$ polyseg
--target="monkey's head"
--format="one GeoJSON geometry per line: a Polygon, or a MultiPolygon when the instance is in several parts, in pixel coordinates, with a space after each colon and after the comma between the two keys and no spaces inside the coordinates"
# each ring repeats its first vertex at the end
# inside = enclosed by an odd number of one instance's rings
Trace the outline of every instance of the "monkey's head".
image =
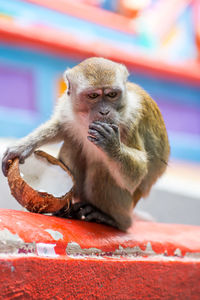
{"type": "Polygon", "coordinates": [[[125,106],[126,83],[128,75],[128,72],[125,66],[103,58],[98,58],[94,57],[85,60],[78,65],[71,69],[69,69],[63,74],[67,85],[67,93],[70,97],[75,115],[80,117],[80,119],[87,119],[89,123],[97,120],[117,124],[119,120],[120,112],[125,106]]]}

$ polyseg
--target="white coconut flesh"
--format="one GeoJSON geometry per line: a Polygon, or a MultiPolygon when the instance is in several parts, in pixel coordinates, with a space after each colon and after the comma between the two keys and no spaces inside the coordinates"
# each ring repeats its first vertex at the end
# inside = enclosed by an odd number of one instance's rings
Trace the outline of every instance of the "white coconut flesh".
{"type": "Polygon", "coordinates": [[[54,196],[59,197],[63,196],[67,193],[72,189],[73,185],[72,177],[64,170],[60,166],[49,163],[47,159],[34,154],[33,154],[25,160],[24,164],[19,164],[20,173],[21,177],[25,180],[26,183],[34,189],[41,192],[45,192],[54,196]]]}

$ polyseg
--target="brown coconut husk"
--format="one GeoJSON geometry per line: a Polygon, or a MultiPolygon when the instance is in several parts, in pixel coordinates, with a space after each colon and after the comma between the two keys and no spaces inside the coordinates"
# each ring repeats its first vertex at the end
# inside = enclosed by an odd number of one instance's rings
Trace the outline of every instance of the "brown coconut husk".
{"type": "MultiPolygon", "coordinates": [[[[68,192],[64,195],[60,197],[56,197],[46,192],[41,192],[34,189],[22,178],[20,174],[19,164],[19,160],[17,157],[12,163],[9,168],[8,173],[8,183],[12,194],[18,202],[30,212],[39,213],[54,213],[65,207],[69,208],[72,200],[73,188],[68,192]]],[[[57,159],[49,154],[40,150],[33,152],[38,156],[46,158],[49,163],[60,166],[61,168],[71,176],[73,183],[75,182],[71,173],[66,166],[57,159]]]]}

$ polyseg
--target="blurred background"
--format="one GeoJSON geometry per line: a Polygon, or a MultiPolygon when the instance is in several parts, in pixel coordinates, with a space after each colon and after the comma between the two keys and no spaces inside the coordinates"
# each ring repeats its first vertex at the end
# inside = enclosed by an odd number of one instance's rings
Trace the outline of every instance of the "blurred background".
{"type": "MultiPolygon", "coordinates": [[[[171,145],[171,157],[167,172],[156,184],[148,198],[139,202],[137,209],[148,211],[157,221],[200,225],[200,0],[194,0],[64,0],[10,0],[0,2],[0,156],[4,152],[7,146],[15,140],[26,135],[40,124],[50,118],[56,100],[63,92],[65,88],[62,78],[62,73],[67,67],[71,67],[90,56],[100,56],[124,63],[130,71],[130,80],[140,84],[155,100],[158,104],[165,120],[171,145]]],[[[22,209],[17,202],[11,197],[7,182],[1,172],[0,177],[0,208],[22,209]]],[[[55,156],[58,151],[58,145],[42,147],[55,156]]]]}

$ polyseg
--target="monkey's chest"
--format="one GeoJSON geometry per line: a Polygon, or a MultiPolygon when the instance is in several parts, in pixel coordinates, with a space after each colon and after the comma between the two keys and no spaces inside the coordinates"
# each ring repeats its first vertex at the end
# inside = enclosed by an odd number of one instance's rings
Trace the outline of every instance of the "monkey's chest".
{"type": "Polygon", "coordinates": [[[84,141],[82,149],[82,154],[84,157],[86,161],[87,166],[88,166],[94,163],[104,163],[107,158],[106,154],[99,148],[94,144],[91,142],[87,140],[85,141],[84,141]]]}

